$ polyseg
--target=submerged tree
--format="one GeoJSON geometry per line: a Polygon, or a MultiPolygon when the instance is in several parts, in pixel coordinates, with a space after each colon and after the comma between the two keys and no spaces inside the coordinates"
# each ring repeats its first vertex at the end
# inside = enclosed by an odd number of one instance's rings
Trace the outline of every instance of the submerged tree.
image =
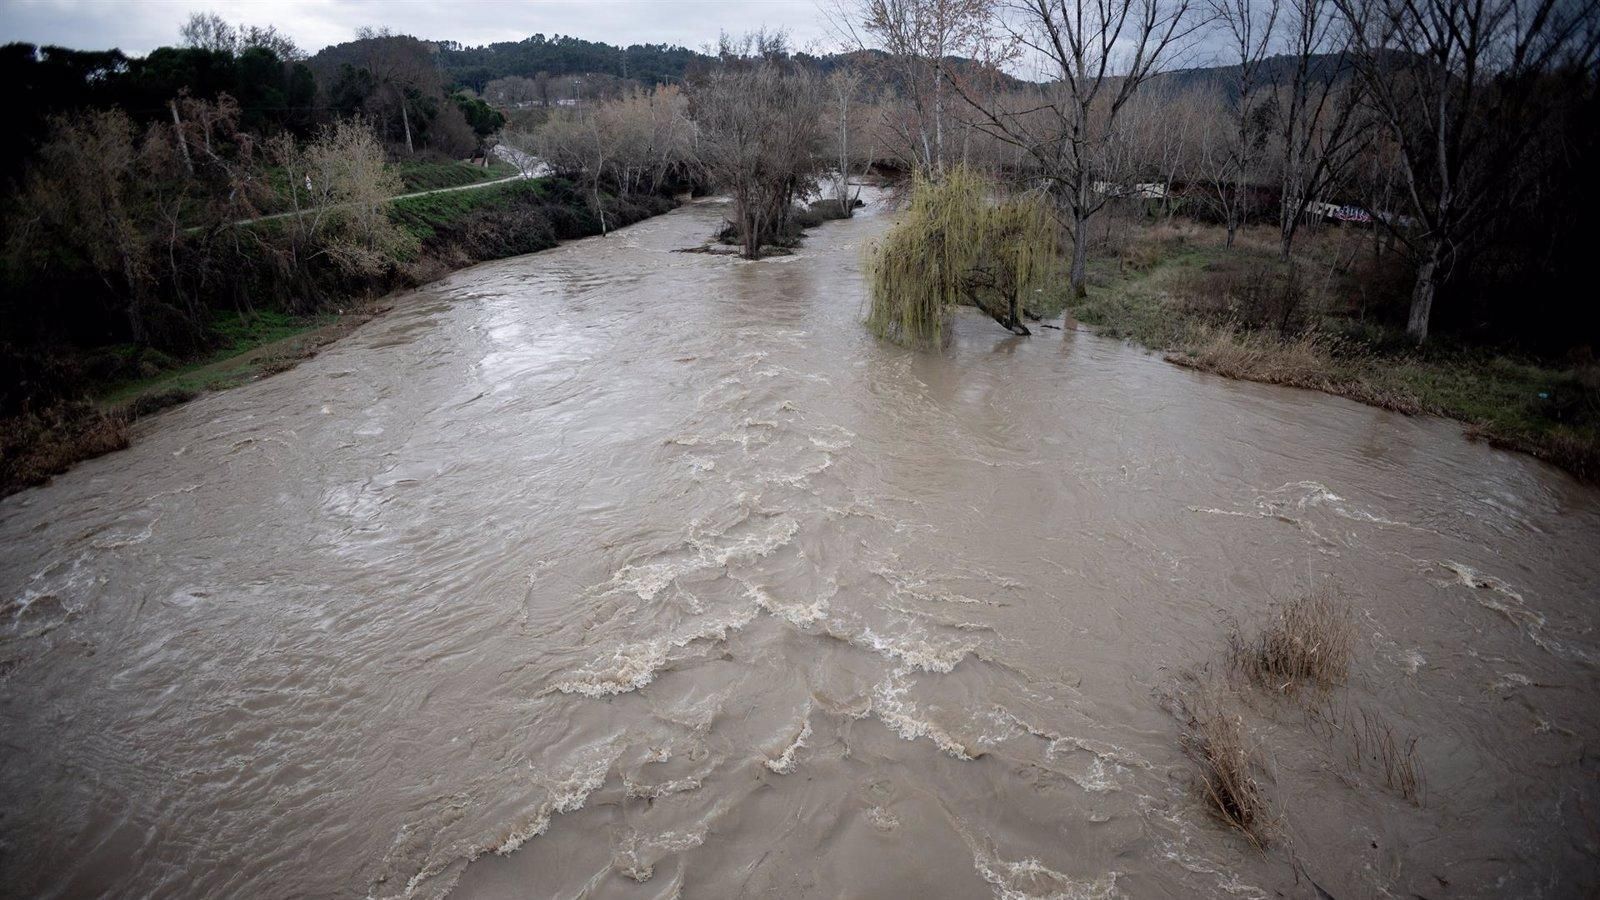
{"type": "Polygon", "coordinates": [[[946,340],[949,307],[965,303],[975,306],[1017,335],[1031,334],[1022,319],[1030,313],[1027,302],[1058,267],[1058,229],[1047,201],[1037,192],[991,200],[992,185],[968,169],[956,166],[938,181],[919,175],[907,214],[872,251],[869,276],[872,297],[867,326],[880,337],[911,346],[940,347],[946,340]]]}
{"type": "Polygon", "coordinates": [[[795,203],[814,191],[814,178],[822,163],[827,97],[819,77],[783,56],[780,44],[775,53],[765,49],[760,58],[746,59],[724,52],[724,64],[691,89],[691,112],[699,129],[698,158],[709,180],[727,190],[733,201],[733,227],[746,258],[759,258],[762,248],[784,234],[795,203]]]}

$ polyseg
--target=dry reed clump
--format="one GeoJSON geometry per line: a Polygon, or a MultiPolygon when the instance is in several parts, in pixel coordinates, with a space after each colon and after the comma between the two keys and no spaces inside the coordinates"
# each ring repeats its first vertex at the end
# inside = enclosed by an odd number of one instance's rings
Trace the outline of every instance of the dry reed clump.
{"type": "Polygon", "coordinates": [[[1421,765],[1417,752],[1420,737],[1397,738],[1392,726],[1382,714],[1366,709],[1353,710],[1349,705],[1336,706],[1331,703],[1309,705],[1306,709],[1308,726],[1332,744],[1344,743],[1348,750],[1346,761],[1351,770],[1363,770],[1370,766],[1382,777],[1385,786],[1413,805],[1421,806],[1424,798],[1424,782],[1421,765]]]}
{"type": "Polygon", "coordinates": [[[1326,390],[1334,379],[1334,364],[1326,340],[1313,331],[1288,340],[1262,333],[1242,333],[1224,327],[1206,330],[1190,354],[1174,354],[1168,358],[1178,364],[1230,377],[1261,382],[1326,390]]]}
{"type": "Polygon", "coordinates": [[[1236,630],[1230,637],[1230,658],[1234,667],[1259,686],[1281,693],[1292,693],[1303,687],[1326,688],[1346,681],[1355,638],[1354,618],[1348,603],[1331,590],[1323,589],[1301,596],[1281,605],[1272,619],[1254,637],[1246,638],[1236,630]]]}
{"type": "Polygon", "coordinates": [[[1272,825],[1266,795],[1253,773],[1261,767],[1259,753],[1250,741],[1241,716],[1227,711],[1213,696],[1181,703],[1186,722],[1181,741],[1183,749],[1200,768],[1200,790],[1210,812],[1225,824],[1237,829],[1261,850],[1267,846],[1272,825]]]}
{"type": "Polygon", "coordinates": [[[992,185],[975,173],[958,166],[936,180],[918,174],[906,216],[872,250],[868,265],[872,300],[866,324],[877,336],[910,346],[941,347],[947,338],[947,310],[963,302],[979,306],[996,318],[1019,326],[1021,315],[1059,258],[1057,228],[1043,199],[1031,194],[990,201],[992,185]]]}
{"type": "Polygon", "coordinates": [[[1292,338],[1279,338],[1267,332],[1239,332],[1229,325],[1217,327],[1201,325],[1192,331],[1187,350],[1168,354],[1165,358],[1176,365],[1249,381],[1318,390],[1409,415],[1425,412],[1425,406],[1408,390],[1388,383],[1367,381],[1348,373],[1351,364],[1341,364],[1335,353],[1344,354],[1347,348],[1320,332],[1308,331],[1292,338]]]}
{"type": "Polygon", "coordinates": [[[1392,727],[1379,715],[1362,709],[1359,723],[1352,722],[1350,733],[1352,745],[1352,761],[1358,768],[1372,764],[1383,776],[1385,785],[1413,805],[1422,805],[1423,783],[1416,753],[1419,737],[1402,740],[1395,737],[1392,727]]]}

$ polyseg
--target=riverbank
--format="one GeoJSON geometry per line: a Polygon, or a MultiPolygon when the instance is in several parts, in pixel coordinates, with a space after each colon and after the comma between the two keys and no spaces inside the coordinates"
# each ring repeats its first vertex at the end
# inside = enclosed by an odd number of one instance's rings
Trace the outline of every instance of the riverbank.
{"type": "Polygon", "coordinates": [[[892,212],[877,204],[809,235],[805,252],[767,263],[680,253],[720,227],[725,204],[695,203],[614,236],[473,267],[418,293],[294,370],[219,393],[139,427],[134,446],[0,503],[0,729],[9,737],[1,828],[11,893],[125,896],[620,896],[645,890],[693,896],[991,894],[1294,897],[1438,896],[1589,896],[1597,844],[1580,820],[1600,799],[1585,752],[1600,739],[1600,650],[1590,609],[1600,493],[1531,458],[1463,441],[1445,419],[1400,417],[1323,395],[1195,376],[1130,344],[1090,335],[1010,337],[980,315],[958,315],[943,353],[916,352],[874,340],[862,330],[863,247],[886,232],[892,212]],[[1260,756],[1265,852],[1209,812],[1196,741],[1218,736],[1177,717],[1184,673],[1234,671],[1233,635],[1252,642],[1288,602],[1322,586],[1351,603],[1359,630],[1342,684],[1293,693],[1242,676],[1217,709],[1260,756]],[[1387,773],[1386,758],[1422,775],[1421,796],[1387,773]]]}
{"type": "MultiPolygon", "coordinates": [[[[299,315],[270,307],[217,315],[211,326],[215,337],[209,350],[184,359],[126,345],[62,351],[61,368],[84,371],[77,397],[0,420],[0,497],[46,481],[80,461],[127,447],[135,420],[211,391],[222,390],[287,370],[385,310],[384,296],[398,290],[408,290],[475,263],[546,250],[564,241],[601,233],[601,224],[584,192],[562,179],[548,178],[489,185],[479,189],[396,199],[389,208],[390,219],[417,239],[418,250],[357,285],[342,305],[299,315]]],[[[607,226],[622,227],[675,208],[676,202],[666,196],[605,197],[607,226]]]]}
{"type": "Polygon", "coordinates": [[[1382,324],[1381,308],[1405,286],[1361,233],[1328,231],[1303,237],[1292,265],[1277,259],[1274,230],[1243,231],[1232,249],[1224,247],[1221,229],[1190,223],[1134,227],[1092,266],[1088,295],[1069,304],[1071,315],[1105,335],[1129,339],[1161,353],[1172,363],[1233,378],[1317,390],[1404,413],[1436,415],[1462,422],[1469,437],[1533,455],[1588,480],[1600,477],[1600,367],[1593,363],[1564,365],[1438,338],[1420,349],[1410,344],[1399,330],[1382,324]]]}

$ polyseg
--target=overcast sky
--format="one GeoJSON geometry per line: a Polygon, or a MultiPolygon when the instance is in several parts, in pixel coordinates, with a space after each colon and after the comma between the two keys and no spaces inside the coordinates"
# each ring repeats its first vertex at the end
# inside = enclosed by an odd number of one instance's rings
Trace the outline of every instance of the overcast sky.
{"type": "Polygon", "coordinates": [[[470,45],[519,40],[536,33],[562,34],[615,44],[672,43],[698,49],[716,39],[720,30],[738,34],[764,26],[786,28],[796,48],[824,40],[826,31],[815,0],[208,0],[0,0],[0,44],[16,41],[90,49],[118,48],[135,56],[177,41],[179,27],[193,11],[213,11],[236,24],[275,25],[309,52],[352,39],[354,30],[364,25],[385,26],[396,32],[430,40],[455,40],[470,45]]]}

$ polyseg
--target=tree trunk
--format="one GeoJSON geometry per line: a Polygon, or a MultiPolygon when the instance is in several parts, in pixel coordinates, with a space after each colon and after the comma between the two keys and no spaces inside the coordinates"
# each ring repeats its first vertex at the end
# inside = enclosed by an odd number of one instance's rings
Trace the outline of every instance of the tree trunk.
{"type": "Polygon", "coordinates": [[[1441,272],[1442,242],[1435,241],[1427,259],[1419,265],[1414,286],[1406,334],[1418,344],[1424,343],[1428,337],[1431,311],[1441,272]]]}
{"type": "Polygon", "coordinates": [[[1073,213],[1074,224],[1073,235],[1073,255],[1069,278],[1069,286],[1074,297],[1081,298],[1086,295],[1087,235],[1088,217],[1081,209],[1075,209],[1073,213]]]}
{"type": "Polygon", "coordinates": [[[195,173],[175,101],[169,100],[169,108],[171,112],[175,133],[187,174],[192,177],[195,173]]]}
{"type": "Polygon", "coordinates": [[[601,229],[601,235],[605,236],[608,232],[605,219],[605,214],[601,194],[599,190],[599,178],[597,174],[591,181],[593,201],[601,229]]]}
{"type": "Polygon", "coordinates": [[[942,53],[936,64],[935,77],[934,111],[935,139],[934,147],[935,151],[934,171],[943,174],[944,150],[943,107],[943,58],[942,53]]]}
{"type": "Polygon", "coordinates": [[[408,154],[414,154],[414,149],[411,130],[409,126],[409,120],[406,100],[403,91],[397,88],[397,92],[400,98],[400,108],[407,151],[408,154]]]}

